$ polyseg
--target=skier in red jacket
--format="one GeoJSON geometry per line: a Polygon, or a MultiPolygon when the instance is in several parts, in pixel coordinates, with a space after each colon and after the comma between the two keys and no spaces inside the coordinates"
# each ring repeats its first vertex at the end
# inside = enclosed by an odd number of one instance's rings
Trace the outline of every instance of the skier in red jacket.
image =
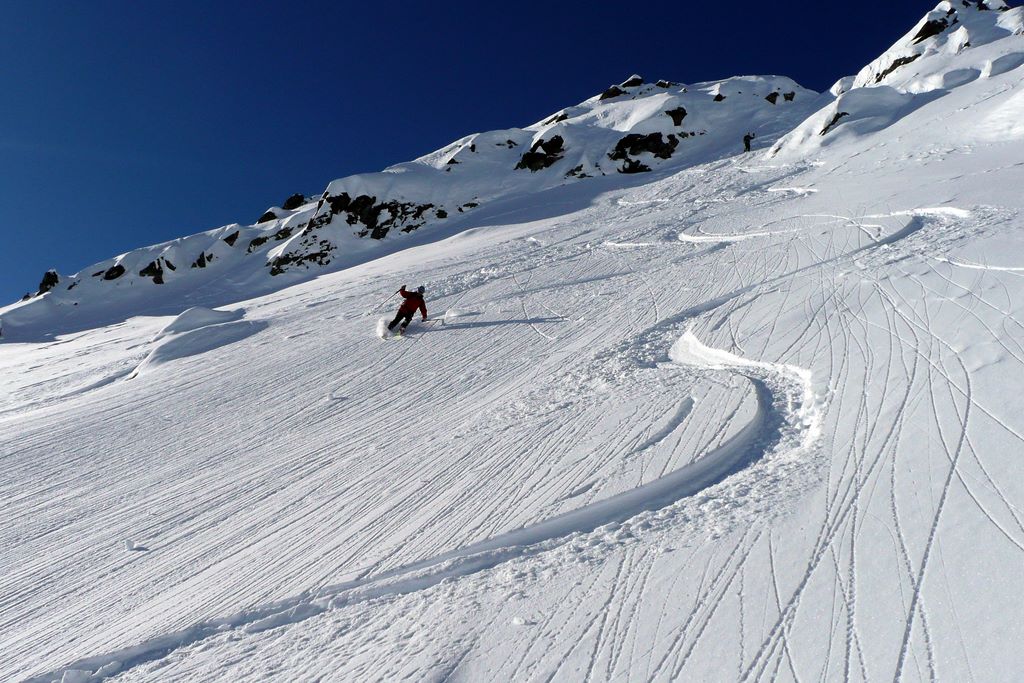
{"type": "Polygon", "coordinates": [[[404,284],[398,292],[405,299],[399,308],[395,317],[388,326],[388,331],[394,331],[395,326],[402,320],[399,330],[399,334],[403,334],[417,309],[421,312],[423,322],[427,320],[427,311],[423,294],[426,289],[422,286],[418,287],[415,292],[407,291],[404,284]]]}

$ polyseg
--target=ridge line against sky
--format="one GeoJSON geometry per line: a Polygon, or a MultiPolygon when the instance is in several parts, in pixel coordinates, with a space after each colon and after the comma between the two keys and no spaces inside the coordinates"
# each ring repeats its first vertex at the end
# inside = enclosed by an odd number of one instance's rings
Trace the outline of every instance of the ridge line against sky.
{"type": "Polygon", "coordinates": [[[330,180],[413,159],[470,133],[529,124],[594,95],[632,73],[690,83],[746,74],[781,74],[819,92],[877,57],[937,3],[916,1],[869,12],[858,6],[824,4],[808,12],[805,3],[775,2],[768,11],[708,3],[696,8],[656,2],[640,11],[574,1],[551,5],[539,2],[484,8],[468,2],[371,7],[321,2],[260,7],[228,2],[211,6],[117,2],[8,4],[0,31],[0,57],[9,67],[1,78],[6,105],[0,108],[0,230],[5,246],[0,264],[0,302],[6,304],[35,289],[44,270],[54,267],[66,275],[125,251],[234,222],[248,223],[295,191],[318,195],[330,180]]]}

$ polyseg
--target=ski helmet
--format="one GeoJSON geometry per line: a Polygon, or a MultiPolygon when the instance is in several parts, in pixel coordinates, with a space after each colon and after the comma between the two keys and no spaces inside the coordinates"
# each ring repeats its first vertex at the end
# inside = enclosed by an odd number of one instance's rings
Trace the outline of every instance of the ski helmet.
{"type": "Polygon", "coordinates": [[[417,288],[417,292],[421,294],[423,294],[425,291],[425,287],[421,285],[417,288]]]}

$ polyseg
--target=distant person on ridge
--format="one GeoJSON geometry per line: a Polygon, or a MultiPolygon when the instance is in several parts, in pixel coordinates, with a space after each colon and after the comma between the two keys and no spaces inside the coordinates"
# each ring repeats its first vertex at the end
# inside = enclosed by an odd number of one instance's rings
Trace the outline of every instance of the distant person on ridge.
{"type": "Polygon", "coordinates": [[[746,153],[751,151],[751,142],[756,136],[752,133],[748,132],[743,138],[744,145],[746,153]]]}
{"type": "Polygon", "coordinates": [[[423,295],[425,290],[424,286],[419,286],[415,292],[407,291],[404,284],[398,292],[404,299],[397,312],[396,316],[388,326],[388,331],[394,331],[395,327],[402,321],[399,330],[399,334],[403,334],[417,309],[421,312],[423,322],[427,320],[427,311],[423,295]]]}

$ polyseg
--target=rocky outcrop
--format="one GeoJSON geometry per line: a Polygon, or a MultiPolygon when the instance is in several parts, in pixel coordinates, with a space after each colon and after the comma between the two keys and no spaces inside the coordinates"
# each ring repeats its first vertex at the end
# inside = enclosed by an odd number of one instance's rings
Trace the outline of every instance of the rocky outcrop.
{"type": "Polygon", "coordinates": [[[240,235],[240,231],[236,231],[224,238],[223,237],[223,241],[230,246],[234,246],[235,243],[240,235]]]}
{"type": "Polygon", "coordinates": [[[564,112],[559,112],[544,122],[542,125],[546,126],[561,122],[566,120],[570,117],[564,112]]]}
{"type": "MultiPolygon", "coordinates": [[[[927,21],[921,28],[912,40],[915,45],[929,38],[940,34],[953,24],[957,23],[958,20],[954,17],[951,22],[948,18],[932,19],[927,21]]],[[[955,14],[955,10],[951,11],[955,14]]]]}
{"type": "Polygon", "coordinates": [[[302,243],[303,250],[290,252],[280,255],[268,263],[271,276],[283,274],[289,266],[296,266],[306,264],[312,264],[324,266],[330,263],[334,247],[328,239],[308,239],[303,238],[302,243]]]}
{"type": "Polygon", "coordinates": [[[294,210],[303,205],[306,201],[305,196],[297,192],[286,199],[281,208],[288,211],[294,210]]]}
{"type": "Polygon", "coordinates": [[[644,153],[652,153],[656,158],[665,159],[670,159],[680,140],[673,134],[669,134],[666,141],[660,132],[645,134],[629,134],[620,139],[613,151],[608,155],[611,160],[623,160],[644,153]]]}
{"type": "Polygon", "coordinates": [[[624,165],[617,170],[621,173],[626,174],[645,172],[651,171],[650,167],[635,159],[626,159],[623,164],[624,165]]]}
{"type": "Polygon", "coordinates": [[[889,75],[901,67],[914,62],[922,56],[921,54],[914,54],[895,59],[889,67],[879,73],[875,78],[875,82],[879,83],[889,75]]]}
{"type": "Polygon", "coordinates": [[[40,283],[38,290],[37,295],[41,295],[51,290],[59,284],[60,277],[56,270],[51,269],[51,270],[46,271],[40,283]]]}
{"type": "MultiPolygon", "coordinates": [[[[407,233],[422,226],[432,217],[443,219],[448,216],[448,212],[430,203],[419,204],[394,200],[379,202],[375,196],[365,195],[351,196],[344,192],[337,195],[323,195],[313,216],[304,227],[288,251],[274,258],[267,264],[273,276],[283,274],[291,267],[312,265],[325,266],[331,262],[336,248],[332,241],[323,235],[323,228],[338,219],[356,228],[355,236],[382,239],[395,228],[407,233]]],[[[457,209],[461,211],[479,206],[474,202],[466,202],[457,209]]],[[[284,231],[280,231],[273,237],[277,239],[284,231]]],[[[292,235],[290,229],[285,237],[292,235]]]]}
{"type": "Polygon", "coordinates": [[[674,126],[679,127],[687,115],[687,111],[684,107],[680,106],[671,110],[665,111],[665,114],[671,117],[674,126]]]}
{"type": "Polygon", "coordinates": [[[783,93],[783,97],[786,102],[790,102],[794,101],[796,95],[795,91],[791,92],[783,93]]]}
{"type": "Polygon", "coordinates": [[[262,246],[269,241],[269,236],[261,235],[251,240],[247,248],[247,253],[251,253],[255,250],[262,246]]]}
{"type": "Polygon", "coordinates": [[[205,268],[208,264],[214,258],[214,254],[207,254],[202,251],[195,261],[191,264],[191,268],[205,268]]]}
{"type": "Polygon", "coordinates": [[[564,140],[560,135],[556,135],[547,140],[539,139],[533,144],[528,152],[524,153],[515,167],[517,170],[526,169],[535,172],[549,167],[562,158],[564,149],[564,140]]]}
{"type": "MultiPolygon", "coordinates": [[[[428,212],[436,206],[431,203],[419,204],[394,200],[379,202],[375,196],[359,195],[353,198],[345,192],[335,196],[325,196],[322,200],[321,207],[325,202],[329,209],[329,213],[318,211],[316,216],[302,233],[317,228],[330,222],[334,216],[342,216],[349,225],[362,227],[356,234],[361,237],[369,236],[374,239],[383,239],[393,228],[398,228],[405,232],[410,232],[424,225],[429,217],[428,212]]],[[[447,216],[447,211],[441,216],[441,209],[433,213],[438,219],[447,216]]]]}
{"type": "Polygon", "coordinates": [[[274,220],[275,220],[279,217],[271,210],[267,210],[264,214],[263,213],[257,221],[257,224],[260,224],[274,220]]]}
{"type": "Polygon", "coordinates": [[[584,168],[583,163],[574,167],[564,174],[566,178],[572,177],[579,178],[589,178],[593,176],[584,172],[584,168]]]}
{"type": "Polygon", "coordinates": [[[612,85],[600,95],[599,100],[603,101],[604,100],[610,99],[624,95],[626,93],[623,89],[616,85],[612,85]]]}
{"type": "Polygon", "coordinates": [[[780,95],[778,92],[772,92],[764,98],[773,105],[776,104],[780,95]]]}
{"type": "Polygon", "coordinates": [[[713,99],[716,102],[720,102],[725,101],[726,97],[720,93],[717,93],[713,99]]]}
{"type": "MultiPolygon", "coordinates": [[[[644,81],[641,76],[634,74],[618,85],[612,85],[600,95],[599,100],[611,99],[617,97],[628,94],[626,88],[634,88],[643,85],[644,81]]],[[[670,87],[672,84],[666,81],[659,81],[658,84],[661,87],[670,87]],[[660,85],[664,83],[667,85],[660,85]]]]}
{"type": "Polygon", "coordinates": [[[820,133],[821,136],[824,136],[831,130],[840,122],[843,117],[849,116],[849,112],[838,112],[833,118],[823,129],[820,133]]]}
{"type": "Polygon", "coordinates": [[[608,154],[610,159],[624,161],[623,165],[617,170],[621,173],[635,173],[649,171],[650,167],[634,158],[647,152],[660,159],[670,159],[680,140],[674,134],[670,134],[664,140],[661,132],[646,134],[629,134],[620,139],[612,152],[608,154]]]}
{"type": "Polygon", "coordinates": [[[94,273],[94,276],[102,276],[104,280],[111,281],[120,277],[125,273],[125,269],[121,264],[116,264],[105,271],[101,271],[97,273],[94,273]]]}
{"type": "Polygon", "coordinates": [[[152,277],[154,284],[164,284],[164,268],[172,271],[177,269],[172,263],[162,257],[159,257],[152,261],[145,267],[139,271],[139,275],[145,277],[152,277]]]}

